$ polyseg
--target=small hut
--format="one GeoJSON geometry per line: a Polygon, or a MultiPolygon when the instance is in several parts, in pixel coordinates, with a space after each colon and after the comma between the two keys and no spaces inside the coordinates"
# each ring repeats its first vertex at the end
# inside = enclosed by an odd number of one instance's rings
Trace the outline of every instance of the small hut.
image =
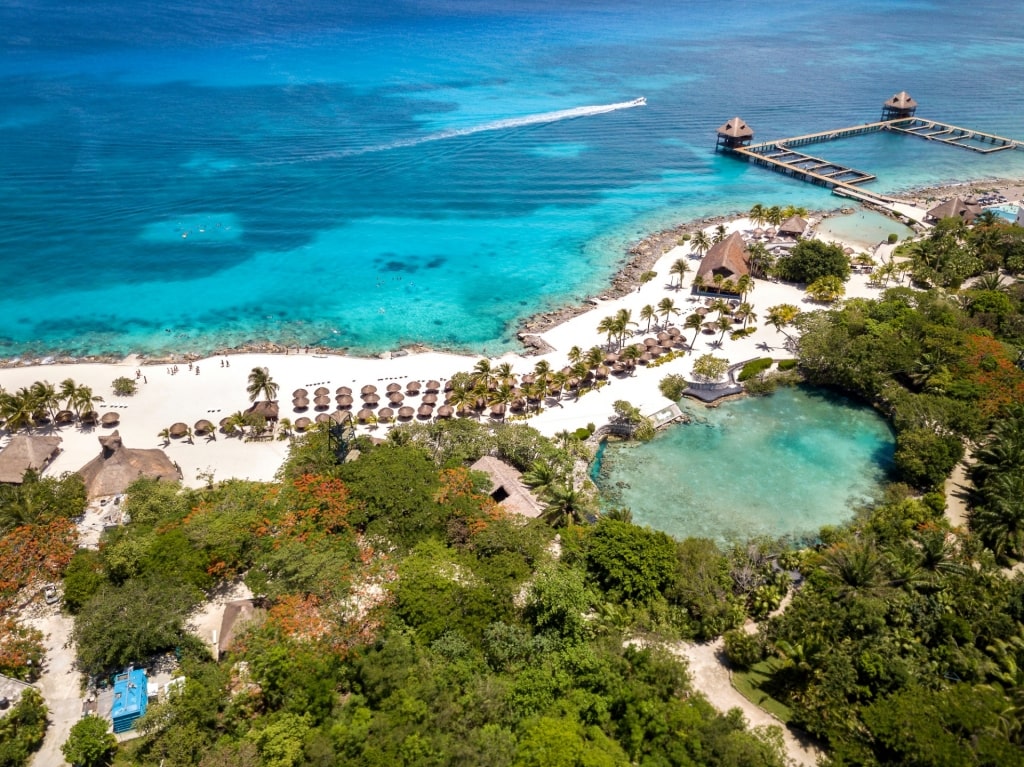
{"type": "Polygon", "coordinates": [[[245,410],[245,414],[255,414],[263,416],[268,421],[277,421],[279,414],[278,401],[255,401],[252,406],[245,410]]]}
{"type": "Polygon", "coordinates": [[[966,224],[971,224],[985,209],[972,199],[965,200],[959,197],[955,197],[927,211],[925,219],[931,223],[936,223],[945,218],[959,218],[966,224]]]}
{"type": "Polygon", "coordinates": [[[491,480],[490,496],[505,510],[526,517],[535,518],[539,516],[542,510],[542,506],[522,481],[520,472],[510,465],[492,456],[483,456],[470,467],[471,471],[485,472],[491,480]]]}
{"type": "Polygon", "coordinates": [[[735,117],[717,129],[717,136],[716,151],[731,150],[749,145],[754,135],[753,130],[739,117],[735,117]]]}
{"type": "Polygon", "coordinates": [[[178,481],[180,477],[179,470],[161,449],[131,449],[124,446],[118,431],[99,437],[101,448],[101,454],[78,470],[84,481],[89,499],[123,493],[132,482],[141,477],[145,477],[165,481],[178,481]]]}
{"type": "Polygon", "coordinates": [[[803,236],[809,223],[803,218],[794,214],[780,225],[777,232],[778,236],[794,239],[798,239],[803,236]]]}
{"type": "Polygon", "coordinates": [[[0,453],[0,483],[21,484],[25,473],[29,470],[41,472],[60,451],[61,438],[56,436],[41,436],[16,434],[0,453]]]}
{"type": "Polygon", "coordinates": [[[918,104],[906,91],[901,91],[884,102],[880,120],[885,121],[913,117],[916,112],[918,104]]]}

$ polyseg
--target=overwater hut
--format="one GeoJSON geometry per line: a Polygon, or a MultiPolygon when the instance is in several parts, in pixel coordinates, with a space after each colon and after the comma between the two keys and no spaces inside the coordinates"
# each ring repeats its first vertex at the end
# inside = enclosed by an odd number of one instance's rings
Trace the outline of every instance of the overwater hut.
{"type": "Polygon", "coordinates": [[[983,207],[970,198],[966,200],[959,197],[954,198],[934,207],[927,212],[925,220],[931,223],[936,223],[945,218],[959,218],[966,224],[970,224],[984,211],[983,207]]]}
{"type": "Polygon", "coordinates": [[[753,130],[739,117],[735,117],[717,129],[717,136],[716,151],[729,150],[747,146],[752,141],[754,134],[753,130]]]}
{"type": "Polygon", "coordinates": [[[60,451],[61,438],[56,436],[41,436],[16,434],[0,453],[0,483],[21,485],[26,471],[31,470],[40,473],[60,451]]]}
{"type": "Polygon", "coordinates": [[[884,102],[881,117],[882,121],[906,118],[914,116],[918,105],[916,101],[905,91],[901,91],[884,102]]]}
{"type": "Polygon", "coordinates": [[[491,481],[490,497],[507,511],[527,517],[534,518],[538,517],[543,509],[542,505],[523,482],[521,473],[512,466],[492,456],[483,456],[470,467],[471,471],[480,471],[486,473],[491,481]]]}
{"type": "Polygon", "coordinates": [[[744,240],[739,232],[733,232],[729,236],[712,246],[702,260],[696,273],[704,282],[703,290],[740,295],[735,285],[739,278],[750,273],[749,258],[744,240]],[[731,292],[728,285],[732,285],[731,292]],[[721,280],[715,280],[720,276],[721,280]]]}
{"type": "Polygon", "coordinates": [[[141,477],[176,482],[181,478],[179,470],[166,454],[160,449],[132,449],[124,446],[118,431],[99,437],[102,453],[77,471],[83,478],[89,499],[123,493],[130,484],[141,477]]]}

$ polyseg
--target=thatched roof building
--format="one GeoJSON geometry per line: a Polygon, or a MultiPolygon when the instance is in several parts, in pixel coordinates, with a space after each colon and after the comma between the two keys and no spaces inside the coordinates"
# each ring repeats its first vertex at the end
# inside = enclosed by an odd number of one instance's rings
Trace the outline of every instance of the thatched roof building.
{"type": "Polygon", "coordinates": [[[61,438],[57,436],[43,436],[16,434],[0,453],[0,483],[21,484],[25,473],[29,470],[41,472],[60,451],[61,438]]]}
{"type": "Polygon", "coordinates": [[[744,146],[750,143],[754,135],[753,130],[739,117],[735,117],[717,129],[717,142],[716,149],[724,147],[727,148],[732,148],[744,146]]]}
{"type": "Polygon", "coordinates": [[[781,224],[778,229],[778,235],[796,238],[802,237],[808,227],[808,222],[803,218],[797,215],[793,215],[781,224]]]}
{"type": "Polygon", "coordinates": [[[926,220],[936,222],[945,218],[959,218],[968,224],[973,223],[976,217],[982,213],[983,207],[979,205],[972,199],[964,200],[959,197],[953,198],[929,210],[926,215],[926,220]]]}
{"type": "Polygon", "coordinates": [[[84,480],[88,497],[93,498],[118,494],[124,492],[131,483],[142,477],[175,482],[180,479],[180,471],[161,449],[131,449],[124,446],[118,431],[99,437],[101,448],[101,454],[77,471],[84,480]]]}
{"type": "Polygon", "coordinates": [[[249,408],[245,410],[245,414],[257,414],[262,416],[268,421],[274,421],[278,420],[279,414],[279,407],[277,401],[256,401],[249,408]]]}
{"type": "Polygon", "coordinates": [[[266,611],[257,607],[253,599],[244,599],[228,602],[225,606],[218,638],[218,651],[221,658],[226,654],[243,627],[255,619],[262,619],[266,611]]]}
{"type": "Polygon", "coordinates": [[[726,280],[734,282],[742,276],[750,273],[749,257],[744,240],[739,232],[733,232],[728,237],[712,246],[702,260],[697,271],[697,275],[704,280],[706,288],[715,290],[714,282],[716,275],[721,275],[726,280]]]}
{"type": "Polygon", "coordinates": [[[510,465],[494,457],[484,456],[471,466],[471,470],[484,472],[490,477],[492,485],[490,495],[500,506],[510,512],[532,518],[538,517],[543,509],[542,505],[522,481],[520,472],[510,465]]]}
{"type": "Polygon", "coordinates": [[[913,116],[915,114],[918,104],[906,91],[901,91],[884,102],[881,120],[899,119],[913,116]]]}

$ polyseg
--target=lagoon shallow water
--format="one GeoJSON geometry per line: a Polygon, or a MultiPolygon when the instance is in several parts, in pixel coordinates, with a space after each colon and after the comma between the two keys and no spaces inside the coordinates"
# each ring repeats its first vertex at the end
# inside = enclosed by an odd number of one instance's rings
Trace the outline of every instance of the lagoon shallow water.
{"type": "Polygon", "coordinates": [[[693,423],[669,427],[648,443],[611,444],[605,449],[598,481],[609,505],[630,507],[635,521],[679,537],[707,537],[723,542],[762,535],[813,538],[823,525],[847,523],[858,505],[876,497],[892,465],[894,442],[889,425],[871,409],[819,389],[783,388],[769,397],[749,397],[709,409],[683,404],[696,418],[693,423]]]}

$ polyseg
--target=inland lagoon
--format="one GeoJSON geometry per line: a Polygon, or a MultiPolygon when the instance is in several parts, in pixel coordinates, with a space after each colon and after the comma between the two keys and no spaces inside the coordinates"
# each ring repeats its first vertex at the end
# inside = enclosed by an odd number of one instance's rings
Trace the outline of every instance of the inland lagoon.
{"type": "Polygon", "coordinates": [[[712,408],[682,404],[693,415],[693,422],[667,428],[648,443],[611,443],[602,452],[596,480],[612,506],[630,507],[635,523],[659,529],[677,537],[707,537],[723,542],[763,535],[814,538],[821,526],[847,522],[858,506],[878,495],[891,467],[895,440],[887,423],[874,410],[820,389],[783,388],[769,397],[749,397],[712,408]]]}

